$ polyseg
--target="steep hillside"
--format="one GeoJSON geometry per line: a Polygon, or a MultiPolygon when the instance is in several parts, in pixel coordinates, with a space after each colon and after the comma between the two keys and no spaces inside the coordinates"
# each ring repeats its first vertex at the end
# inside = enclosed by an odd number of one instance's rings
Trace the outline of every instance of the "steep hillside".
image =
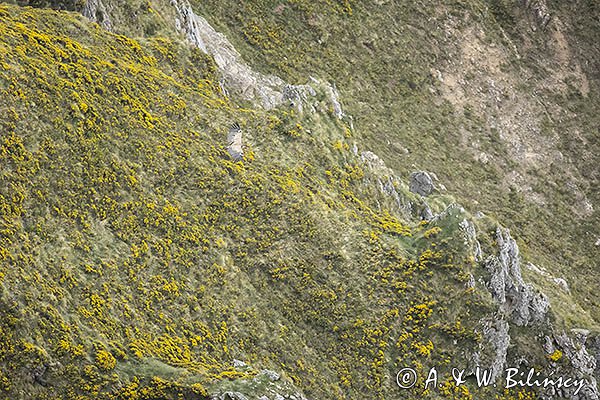
{"type": "Polygon", "coordinates": [[[366,146],[381,156],[395,170],[404,177],[415,169],[433,170],[447,189],[471,209],[493,214],[517,231],[527,254],[553,272],[569,280],[576,298],[598,320],[600,316],[595,283],[600,260],[598,198],[599,172],[597,158],[599,151],[598,89],[600,61],[598,44],[598,5],[591,1],[570,2],[568,6],[560,2],[463,1],[435,3],[377,1],[336,3],[332,2],[246,2],[233,5],[222,2],[205,1],[193,3],[199,12],[227,32],[245,57],[266,72],[274,72],[294,82],[304,82],[310,74],[336,82],[348,112],[355,118],[355,126],[366,146]]]}
{"type": "Polygon", "coordinates": [[[462,1],[428,5],[375,1],[212,2],[91,0],[0,3],[0,398],[35,399],[255,399],[546,398],[597,399],[600,304],[597,299],[600,228],[598,217],[598,10],[593,1],[563,4],[462,1]],[[504,370],[513,367],[582,380],[581,387],[504,388],[504,370]],[[419,379],[413,388],[400,389],[398,371],[412,367],[419,379]],[[476,366],[489,369],[497,386],[477,387],[476,366]],[[440,370],[439,386],[423,391],[431,367],[440,370]],[[452,368],[466,369],[467,383],[457,387],[452,381],[452,368]]]}

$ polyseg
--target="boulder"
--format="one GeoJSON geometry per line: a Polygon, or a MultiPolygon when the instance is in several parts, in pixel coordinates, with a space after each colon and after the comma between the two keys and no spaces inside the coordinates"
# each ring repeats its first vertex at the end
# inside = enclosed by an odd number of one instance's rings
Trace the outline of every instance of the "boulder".
{"type": "Polygon", "coordinates": [[[431,195],[435,188],[431,175],[427,172],[423,171],[416,171],[418,172],[413,172],[410,176],[409,190],[414,193],[418,194],[422,196],[426,196],[431,195]]]}
{"type": "Polygon", "coordinates": [[[243,156],[243,136],[242,131],[239,125],[236,123],[231,126],[227,138],[227,150],[232,158],[236,161],[242,160],[243,156]]]}

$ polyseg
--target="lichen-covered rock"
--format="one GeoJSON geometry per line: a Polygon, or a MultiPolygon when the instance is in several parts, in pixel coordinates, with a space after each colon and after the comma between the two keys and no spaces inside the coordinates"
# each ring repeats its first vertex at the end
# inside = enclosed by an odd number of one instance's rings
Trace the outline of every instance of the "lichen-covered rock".
{"type": "Polygon", "coordinates": [[[519,252],[516,242],[512,239],[508,230],[498,227],[496,234],[496,239],[500,254],[489,256],[486,261],[485,266],[490,274],[487,284],[493,298],[499,303],[501,311],[510,317],[511,321],[520,326],[543,322],[546,318],[549,307],[549,302],[546,296],[531,285],[524,282],[521,274],[519,252]]]}
{"type": "Polygon", "coordinates": [[[480,344],[480,348],[472,357],[470,365],[470,372],[474,373],[476,366],[489,369],[493,380],[494,380],[503,374],[506,363],[507,354],[510,343],[509,326],[508,322],[503,319],[486,319],[482,321],[482,332],[483,339],[480,344]]]}
{"type": "Polygon", "coordinates": [[[413,172],[410,176],[409,190],[414,193],[418,194],[422,196],[427,196],[431,194],[435,188],[433,180],[431,176],[428,172],[422,171],[416,171],[418,172],[413,172]]]}
{"type": "Polygon", "coordinates": [[[261,74],[255,71],[244,61],[239,53],[224,35],[213,28],[203,17],[196,14],[187,0],[172,0],[171,4],[177,11],[176,29],[184,34],[191,44],[213,57],[220,71],[222,78],[221,84],[228,92],[232,92],[246,100],[257,101],[264,109],[271,109],[291,101],[295,107],[302,111],[302,103],[308,95],[315,95],[314,89],[307,85],[290,85],[277,76],[261,74]]]}
{"type": "Polygon", "coordinates": [[[564,363],[556,364],[556,375],[565,374],[569,374],[572,378],[585,379],[585,384],[578,393],[575,393],[575,387],[567,388],[557,388],[549,393],[550,397],[541,397],[545,399],[558,398],[564,398],[572,400],[598,400],[600,395],[595,376],[597,365],[596,357],[588,352],[587,343],[587,339],[589,335],[589,331],[582,329],[572,329],[569,335],[565,332],[554,334],[552,338],[545,336],[544,350],[550,354],[560,350],[560,358],[568,361],[569,369],[565,369],[564,363]]]}
{"type": "Polygon", "coordinates": [[[81,13],[91,21],[96,22],[101,25],[105,29],[110,31],[112,29],[112,25],[109,14],[105,6],[101,0],[87,0],[81,11],[81,13]]]}

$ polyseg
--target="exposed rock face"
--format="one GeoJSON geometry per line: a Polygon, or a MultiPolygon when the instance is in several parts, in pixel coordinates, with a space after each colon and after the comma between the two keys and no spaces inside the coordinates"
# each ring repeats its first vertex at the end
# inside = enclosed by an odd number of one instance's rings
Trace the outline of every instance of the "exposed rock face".
{"type": "Polygon", "coordinates": [[[105,29],[110,31],[112,29],[112,25],[110,19],[109,14],[101,0],[87,0],[81,12],[86,17],[91,21],[96,22],[105,28],[105,29]]]}
{"type": "Polygon", "coordinates": [[[475,261],[482,261],[482,252],[480,243],[477,239],[477,235],[475,227],[472,222],[465,218],[459,224],[460,227],[464,234],[465,238],[465,244],[470,245],[473,250],[473,254],[475,261]]]}
{"type": "MultiPolygon", "coordinates": [[[[370,151],[364,151],[360,153],[360,159],[368,168],[375,179],[380,192],[386,196],[391,197],[398,208],[404,215],[410,215],[412,210],[412,206],[406,198],[399,193],[397,189],[401,184],[400,179],[396,176],[394,171],[385,164],[385,162],[374,153],[370,151]]],[[[354,152],[358,156],[358,149],[356,148],[354,152]]]]}
{"type": "Polygon", "coordinates": [[[425,201],[422,209],[419,214],[419,216],[422,220],[427,221],[433,220],[435,216],[432,211],[428,204],[425,201]]]}
{"type": "Polygon", "coordinates": [[[480,352],[478,352],[473,356],[471,371],[473,373],[474,367],[478,366],[488,368],[492,376],[491,380],[495,380],[503,374],[505,368],[508,349],[510,343],[509,326],[508,322],[502,319],[488,320],[482,321],[482,328],[483,340],[481,344],[480,352]],[[489,358],[482,361],[480,356],[481,352],[486,352],[489,358]]]}
{"type": "MultiPolygon", "coordinates": [[[[546,335],[545,340],[544,349],[549,355],[556,350],[560,350],[563,356],[569,363],[572,368],[567,372],[573,377],[579,379],[585,379],[586,383],[576,395],[575,388],[558,388],[550,390],[547,396],[543,396],[544,399],[565,398],[573,400],[599,400],[599,395],[596,378],[594,376],[597,366],[597,361],[595,357],[589,353],[586,347],[589,330],[573,329],[570,336],[563,332],[559,334],[554,334],[552,339],[546,335]]],[[[559,371],[557,374],[563,373],[561,367],[557,365],[559,371]]]]}
{"type": "MultiPolygon", "coordinates": [[[[481,331],[483,338],[478,351],[471,358],[472,373],[475,366],[489,368],[494,380],[503,375],[507,360],[508,350],[511,340],[509,332],[511,323],[519,326],[536,325],[554,331],[554,327],[547,317],[550,305],[546,296],[531,285],[524,282],[521,275],[519,250],[507,229],[497,227],[496,238],[498,249],[498,255],[488,256],[483,264],[491,275],[486,283],[490,292],[499,305],[499,313],[496,317],[486,318],[481,321],[481,331]]],[[[569,364],[557,363],[554,367],[555,375],[569,377],[573,379],[585,379],[583,387],[575,394],[576,386],[568,388],[548,387],[539,394],[541,399],[563,398],[573,400],[599,400],[599,395],[596,378],[599,374],[598,362],[600,361],[600,338],[588,338],[589,330],[574,329],[568,335],[564,332],[545,337],[544,351],[549,355],[559,349],[569,364]]],[[[465,220],[459,224],[467,237],[476,240],[475,229],[468,226],[470,221],[465,220]]],[[[560,287],[563,281],[566,286],[566,281],[551,276],[543,270],[530,263],[527,267],[533,270],[539,270],[542,275],[552,277],[560,287]]]]}
{"type": "Polygon", "coordinates": [[[374,171],[378,171],[388,173],[393,173],[393,171],[387,167],[384,161],[379,158],[376,154],[370,151],[364,151],[360,153],[360,157],[363,162],[367,164],[370,169],[374,171]]]}
{"type": "MultiPolygon", "coordinates": [[[[255,399],[262,400],[308,400],[298,388],[291,381],[275,371],[267,369],[261,369],[254,377],[221,382],[221,386],[210,395],[210,400],[251,400],[255,399]]],[[[254,371],[252,367],[240,360],[234,359],[233,362],[237,370],[254,371]]]]}
{"type": "Polygon", "coordinates": [[[435,188],[432,178],[428,172],[422,171],[413,172],[410,176],[410,180],[409,189],[411,192],[416,193],[422,196],[427,196],[431,194],[435,188]]]}
{"type": "Polygon", "coordinates": [[[307,102],[309,96],[315,96],[316,92],[313,88],[307,85],[295,85],[285,84],[282,94],[283,98],[283,103],[289,102],[288,106],[297,108],[299,112],[303,112],[303,104],[307,102]]]}
{"type": "Polygon", "coordinates": [[[233,124],[229,131],[227,138],[227,150],[232,158],[237,161],[241,160],[243,157],[243,134],[240,127],[237,123],[233,124]]]}
{"type": "Polygon", "coordinates": [[[339,101],[339,94],[335,85],[335,84],[328,86],[328,90],[329,94],[332,104],[335,116],[339,119],[341,119],[344,115],[341,105],[339,101]]]}
{"type": "Polygon", "coordinates": [[[246,396],[241,393],[237,392],[226,392],[215,397],[214,395],[211,400],[249,400],[246,396]]]}
{"type": "Polygon", "coordinates": [[[547,26],[551,19],[551,16],[547,5],[545,0],[521,0],[521,2],[528,10],[534,19],[537,25],[543,29],[547,26]]]}
{"type": "Polygon", "coordinates": [[[222,85],[247,100],[256,101],[265,109],[270,109],[291,101],[301,111],[301,100],[310,95],[315,95],[314,89],[307,85],[290,85],[277,76],[261,74],[251,69],[243,60],[239,53],[224,35],[218,32],[202,17],[196,14],[187,0],[172,0],[171,4],[176,8],[178,16],[176,23],[177,30],[183,33],[192,44],[213,57],[223,77],[222,85]]]}
{"type": "Polygon", "coordinates": [[[586,344],[589,349],[591,354],[596,358],[596,367],[594,371],[594,375],[596,379],[600,379],[600,336],[593,336],[588,338],[586,344]]]}
{"type": "Polygon", "coordinates": [[[43,386],[47,386],[47,382],[44,376],[48,369],[48,365],[47,364],[44,364],[33,367],[30,373],[34,382],[43,386]]]}
{"type": "Polygon", "coordinates": [[[498,227],[496,237],[499,249],[499,256],[489,256],[485,262],[485,267],[491,275],[488,283],[488,287],[493,297],[500,304],[500,310],[512,320],[517,326],[524,326],[545,321],[549,307],[549,301],[544,294],[535,290],[531,284],[525,284],[522,278],[520,267],[519,251],[515,241],[511,238],[508,230],[498,227]]]}
{"type": "Polygon", "coordinates": [[[281,377],[277,372],[269,370],[261,370],[255,379],[260,379],[260,377],[265,376],[268,380],[273,381],[278,381],[281,377]]]}
{"type": "Polygon", "coordinates": [[[570,293],[569,285],[565,279],[552,276],[546,269],[537,266],[531,263],[527,263],[526,268],[539,274],[547,278],[552,281],[566,293],[570,293]]]}

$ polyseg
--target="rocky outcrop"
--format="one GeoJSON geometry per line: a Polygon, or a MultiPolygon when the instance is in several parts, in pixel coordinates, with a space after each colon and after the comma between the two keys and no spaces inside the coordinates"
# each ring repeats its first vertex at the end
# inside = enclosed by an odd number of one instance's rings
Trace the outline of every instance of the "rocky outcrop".
{"type": "Polygon", "coordinates": [[[339,119],[341,119],[344,115],[339,99],[339,94],[335,85],[336,84],[332,84],[327,86],[328,93],[331,100],[332,105],[334,113],[335,116],[339,119]]]}
{"type": "Polygon", "coordinates": [[[470,373],[474,375],[476,367],[482,367],[488,369],[491,375],[491,380],[494,381],[503,374],[505,369],[508,350],[510,343],[509,326],[508,322],[503,319],[490,318],[482,321],[482,339],[478,351],[473,354],[470,365],[470,373]]]}
{"type": "Polygon", "coordinates": [[[597,366],[597,359],[587,351],[586,342],[590,331],[579,329],[572,329],[569,336],[564,332],[558,334],[554,334],[552,338],[548,336],[545,337],[544,349],[548,354],[552,354],[559,350],[562,358],[566,359],[569,369],[565,370],[564,363],[555,363],[556,374],[568,374],[574,378],[581,379],[585,379],[585,385],[575,394],[575,387],[550,389],[544,399],[565,398],[573,400],[598,400],[600,395],[598,391],[597,382],[594,376],[597,366]]]}
{"type": "Polygon", "coordinates": [[[522,5],[526,8],[535,21],[536,25],[543,29],[547,26],[551,19],[551,15],[548,7],[545,0],[521,0],[522,5]]]}
{"type": "Polygon", "coordinates": [[[392,199],[399,212],[406,216],[413,214],[413,204],[400,194],[399,189],[402,184],[400,180],[392,169],[388,167],[382,159],[374,153],[370,151],[364,151],[359,154],[358,149],[355,144],[353,152],[368,169],[370,173],[366,179],[368,184],[374,180],[379,190],[383,195],[392,199]]]}
{"type": "Polygon", "coordinates": [[[236,161],[242,160],[243,156],[243,134],[239,124],[235,123],[231,127],[228,133],[227,140],[227,150],[232,158],[236,161]]]}
{"type": "Polygon", "coordinates": [[[270,370],[261,370],[254,379],[258,381],[263,377],[264,377],[270,381],[274,382],[279,380],[281,379],[281,375],[274,371],[270,370]]]}
{"type": "MultiPolygon", "coordinates": [[[[261,400],[308,400],[303,394],[291,381],[275,371],[267,369],[262,369],[251,378],[221,381],[218,385],[219,389],[214,390],[210,397],[211,400],[250,400],[254,399],[261,400]]],[[[233,365],[237,371],[248,373],[255,371],[252,367],[243,361],[233,359],[233,365]]]]}
{"type": "Polygon", "coordinates": [[[101,0],[87,0],[84,5],[82,9],[81,13],[91,21],[100,24],[105,30],[112,31],[112,24],[109,15],[106,8],[101,0]]]}
{"type": "Polygon", "coordinates": [[[482,260],[482,252],[480,243],[477,239],[477,235],[476,231],[475,226],[472,222],[465,218],[458,224],[460,228],[463,233],[465,241],[465,245],[471,246],[473,254],[474,259],[478,262],[482,260]]]}
{"type": "Polygon", "coordinates": [[[542,293],[538,291],[530,284],[525,283],[521,275],[519,252],[518,247],[507,229],[498,227],[496,233],[496,239],[500,254],[489,256],[484,264],[490,275],[487,285],[492,296],[498,303],[501,311],[514,323],[519,326],[525,326],[542,322],[546,320],[549,304],[548,298],[542,293]]]}
{"type": "Polygon", "coordinates": [[[600,379],[600,336],[595,335],[593,336],[588,336],[586,343],[587,348],[589,348],[589,352],[595,357],[596,361],[596,367],[594,371],[594,375],[596,379],[600,379]]]}
{"type": "Polygon", "coordinates": [[[296,107],[301,111],[303,100],[316,94],[313,88],[307,85],[290,85],[277,76],[261,74],[251,69],[243,60],[240,54],[223,34],[218,32],[202,17],[196,14],[187,0],[172,0],[171,3],[177,10],[176,29],[185,35],[190,43],[213,57],[223,77],[221,84],[230,92],[237,94],[246,100],[255,101],[267,110],[287,103],[296,107]]]}
{"type": "Polygon", "coordinates": [[[433,193],[435,186],[433,180],[431,176],[428,172],[422,171],[416,171],[418,172],[413,172],[410,176],[409,190],[414,193],[418,194],[422,196],[427,196],[433,193]]]}
{"type": "Polygon", "coordinates": [[[243,394],[239,392],[227,392],[211,397],[211,400],[248,400],[248,397],[247,397],[243,394]]]}
{"type": "MultiPolygon", "coordinates": [[[[550,305],[546,296],[524,281],[521,275],[519,248],[507,229],[498,226],[496,231],[497,255],[488,256],[483,263],[489,274],[485,283],[493,298],[498,304],[498,316],[491,318],[484,318],[481,322],[482,339],[480,346],[471,359],[472,369],[476,366],[483,366],[490,369],[493,379],[500,377],[504,372],[507,362],[508,351],[511,341],[509,332],[511,323],[518,326],[537,326],[541,329],[554,332],[554,328],[548,317],[550,305]]],[[[555,362],[552,366],[553,373],[557,376],[568,376],[574,379],[585,379],[585,383],[580,390],[576,392],[576,387],[564,388],[547,387],[539,395],[541,399],[563,398],[573,400],[598,400],[599,396],[596,379],[598,372],[597,364],[600,359],[600,342],[594,338],[588,340],[589,330],[574,329],[569,333],[555,333],[544,338],[543,348],[547,355],[560,354],[559,358],[568,359],[568,364],[555,362]]],[[[473,237],[474,228],[469,227],[469,221],[459,224],[468,237],[473,237]]],[[[558,280],[557,285],[561,286],[563,280],[558,280]]],[[[540,271],[544,271],[530,264],[529,268],[534,267],[540,271]]],[[[521,359],[526,365],[528,360],[521,359]]]]}

